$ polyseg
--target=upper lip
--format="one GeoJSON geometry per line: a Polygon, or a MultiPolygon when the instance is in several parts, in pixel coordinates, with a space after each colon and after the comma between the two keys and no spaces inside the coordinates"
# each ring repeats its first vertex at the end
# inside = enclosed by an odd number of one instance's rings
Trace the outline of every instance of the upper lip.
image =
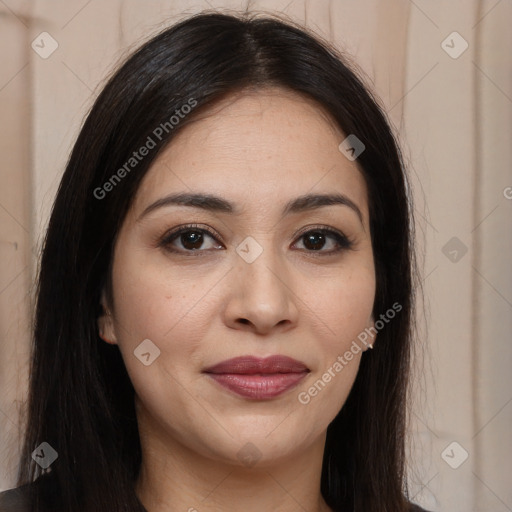
{"type": "Polygon", "coordinates": [[[204,370],[205,373],[224,374],[256,374],[260,373],[265,374],[288,373],[293,373],[308,372],[309,370],[306,365],[299,361],[284,355],[276,355],[263,358],[248,355],[234,358],[227,360],[221,362],[204,370]]]}

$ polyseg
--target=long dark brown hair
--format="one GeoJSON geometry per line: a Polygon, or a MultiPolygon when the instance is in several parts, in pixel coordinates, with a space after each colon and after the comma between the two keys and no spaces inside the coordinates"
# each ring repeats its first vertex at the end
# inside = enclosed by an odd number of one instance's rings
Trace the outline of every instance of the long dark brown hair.
{"type": "Polygon", "coordinates": [[[134,404],[134,391],[119,351],[99,338],[97,324],[101,290],[110,283],[110,266],[117,234],[141,181],[158,154],[193,118],[230,94],[252,88],[274,86],[301,93],[329,113],[345,134],[354,134],[366,147],[357,160],[368,187],[371,234],[377,282],[373,316],[377,319],[396,302],[403,308],[379,333],[375,348],[364,355],[349,398],[328,428],[320,487],[325,500],[334,510],[364,512],[398,512],[408,510],[404,470],[406,412],[413,311],[413,266],[412,222],[404,166],[399,146],[382,109],[361,75],[343,54],[296,24],[267,15],[249,14],[232,15],[204,12],[190,17],[161,32],[134,52],[109,79],[86,118],[67,165],[54,204],[42,252],[38,283],[26,429],[17,485],[35,481],[43,472],[30,455],[44,441],[59,453],[49,472],[55,486],[40,485],[34,493],[33,511],[106,512],[142,510],[134,489],[142,457],[134,404]],[[152,135],[156,146],[103,195],[104,185],[152,135]],[[198,104],[180,123],[157,136],[153,132],[192,99],[198,104]]]}

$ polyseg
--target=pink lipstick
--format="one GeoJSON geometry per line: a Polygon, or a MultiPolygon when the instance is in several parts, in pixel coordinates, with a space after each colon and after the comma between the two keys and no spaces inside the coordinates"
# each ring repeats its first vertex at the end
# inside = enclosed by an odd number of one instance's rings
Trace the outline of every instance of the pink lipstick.
{"type": "Polygon", "coordinates": [[[273,398],[296,386],[310,371],[303,363],[287,356],[277,355],[262,359],[252,356],[243,356],[224,361],[202,371],[207,374],[220,385],[241,396],[256,400],[264,400],[273,398]]]}

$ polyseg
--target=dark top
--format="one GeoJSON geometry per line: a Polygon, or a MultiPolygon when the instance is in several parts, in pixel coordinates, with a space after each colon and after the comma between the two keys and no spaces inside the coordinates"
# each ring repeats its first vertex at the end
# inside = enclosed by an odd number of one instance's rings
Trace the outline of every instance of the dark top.
{"type": "MultiPolygon", "coordinates": [[[[40,485],[40,482],[45,478],[40,478],[34,482],[23,486],[0,493],[0,512],[31,512],[30,507],[30,494],[36,485],[40,485]]],[[[409,512],[429,512],[411,502],[409,512]]],[[[145,510],[142,504],[140,509],[145,510]]],[[[49,496],[52,495],[50,490],[49,496]]]]}
{"type": "Polygon", "coordinates": [[[28,503],[28,499],[27,486],[23,486],[18,488],[9,490],[4,492],[0,493],[0,512],[29,512],[28,503]]]}

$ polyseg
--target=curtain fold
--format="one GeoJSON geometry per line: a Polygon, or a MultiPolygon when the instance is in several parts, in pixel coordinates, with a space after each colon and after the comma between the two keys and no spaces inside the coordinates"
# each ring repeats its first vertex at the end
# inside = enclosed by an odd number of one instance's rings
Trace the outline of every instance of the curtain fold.
{"type": "Polygon", "coordinates": [[[510,486],[512,442],[512,345],[511,341],[512,325],[512,148],[511,140],[512,126],[512,61],[510,53],[512,46],[512,33],[509,28],[512,17],[512,3],[498,1],[494,6],[480,0],[476,27],[477,49],[474,60],[475,90],[475,115],[476,137],[474,147],[476,165],[475,192],[476,213],[474,219],[473,239],[476,248],[473,266],[473,288],[475,293],[473,305],[474,339],[473,392],[475,399],[474,431],[472,439],[474,444],[475,460],[473,469],[476,510],[512,511],[512,490],[510,486]]]}
{"type": "Polygon", "coordinates": [[[27,30],[31,22],[28,2],[18,2],[16,13],[5,4],[0,2],[0,114],[2,119],[0,134],[0,339],[0,489],[13,481],[12,469],[15,465],[19,454],[19,406],[25,397],[25,390],[28,372],[28,358],[30,334],[30,277],[31,251],[30,240],[32,227],[30,220],[31,202],[30,147],[30,67],[29,40],[27,30]]]}

